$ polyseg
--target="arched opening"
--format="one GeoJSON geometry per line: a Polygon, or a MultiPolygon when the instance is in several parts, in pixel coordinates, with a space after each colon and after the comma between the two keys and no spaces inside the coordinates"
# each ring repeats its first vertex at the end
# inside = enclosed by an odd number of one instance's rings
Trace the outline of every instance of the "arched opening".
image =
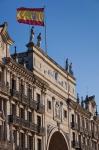
{"type": "Polygon", "coordinates": [[[58,131],[56,131],[52,136],[49,143],[49,146],[48,150],[68,150],[68,147],[65,139],[63,135],[58,131]]]}

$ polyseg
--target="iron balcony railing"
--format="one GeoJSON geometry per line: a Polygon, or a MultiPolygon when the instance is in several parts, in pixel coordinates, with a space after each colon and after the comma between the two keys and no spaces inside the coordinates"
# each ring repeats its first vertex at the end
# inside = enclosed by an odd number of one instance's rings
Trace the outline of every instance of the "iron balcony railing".
{"type": "Polygon", "coordinates": [[[72,147],[76,149],[79,149],[80,147],[80,145],[78,141],[74,141],[73,139],[72,143],[72,147]]]}
{"type": "Polygon", "coordinates": [[[0,91],[4,93],[5,94],[10,95],[10,91],[9,86],[5,85],[5,84],[2,80],[2,83],[0,80],[0,91]]]}
{"type": "Polygon", "coordinates": [[[80,128],[80,133],[83,133],[84,129],[81,125],[80,128]]]}
{"type": "Polygon", "coordinates": [[[38,102],[37,105],[37,112],[43,114],[45,110],[45,106],[42,104],[38,102]]]}
{"type": "Polygon", "coordinates": [[[21,100],[23,104],[29,105],[29,99],[25,94],[21,94],[21,100]]]}
{"type": "Polygon", "coordinates": [[[25,148],[25,145],[24,147],[18,146],[17,145],[15,150],[31,150],[29,148],[25,148]]]}
{"type": "Polygon", "coordinates": [[[11,96],[12,96],[18,100],[18,101],[22,101],[21,100],[20,92],[15,89],[10,89],[11,96]]]}
{"type": "Polygon", "coordinates": [[[71,128],[74,130],[78,130],[78,124],[75,122],[71,122],[71,128]]]}
{"type": "Polygon", "coordinates": [[[98,132],[94,131],[92,131],[92,138],[96,139],[97,141],[98,139],[98,132]]]}
{"type": "Polygon", "coordinates": [[[90,130],[88,130],[88,133],[89,137],[92,137],[92,131],[90,130]]]}
{"type": "Polygon", "coordinates": [[[84,134],[88,136],[88,129],[86,128],[84,128],[84,134]]]}
{"type": "Polygon", "coordinates": [[[30,102],[30,108],[33,108],[31,109],[37,110],[37,102],[31,99],[30,102]]]}
{"type": "Polygon", "coordinates": [[[40,136],[44,136],[45,134],[45,128],[40,126],[38,126],[37,129],[38,129],[38,133],[40,136]]]}
{"type": "Polygon", "coordinates": [[[38,125],[34,123],[29,121],[30,120],[26,120],[23,118],[21,118],[17,116],[11,115],[8,116],[9,120],[9,124],[11,124],[23,127],[23,128],[27,128],[27,129],[32,131],[40,135],[44,135],[45,133],[45,128],[38,125]]]}
{"type": "Polygon", "coordinates": [[[24,128],[28,128],[28,129],[33,131],[36,132],[37,132],[37,125],[33,123],[31,123],[27,120],[26,120],[23,118],[17,117],[19,116],[9,115],[9,123],[11,124],[12,122],[12,124],[20,126],[24,128]]]}
{"type": "Polygon", "coordinates": [[[35,110],[39,113],[43,114],[45,111],[45,106],[39,102],[38,102],[27,96],[23,93],[20,93],[22,92],[15,90],[17,89],[11,89],[10,91],[12,97],[13,95],[13,99],[14,98],[18,101],[24,103],[22,104],[27,105],[31,108],[35,110]]]}
{"type": "Polygon", "coordinates": [[[13,145],[7,141],[0,141],[0,150],[5,150],[5,149],[9,150],[13,150],[13,145]]]}

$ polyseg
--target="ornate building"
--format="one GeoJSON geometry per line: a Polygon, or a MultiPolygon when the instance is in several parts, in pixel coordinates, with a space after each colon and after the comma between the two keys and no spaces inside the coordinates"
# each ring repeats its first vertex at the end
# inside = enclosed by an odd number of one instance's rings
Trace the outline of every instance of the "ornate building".
{"type": "Polygon", "coordinates": [[[72,64],[68,64],[68,58],[66,61],[66,66],[67,67],[63,68],[58,64],[43,51],[40,47],[41,38],[41,34],[38,35],[37,40],[37,44],[33,44],[34,32],[32,28],[32,30],[29,43],[27,45],[27,50],[21,53],[17,53],[15,47],[15,53],[11,56],[9,50],[9,45],[13,42],[10,37],[7,31],[7,24],[5,23],[0,26],[0,150],[99,150],[99,119],[96,107],[95,96],[88,96],[87,95],[85,99],[81,99],[81,104],[77,94],[76,93],[76,80],[73,74],[72,68],[72,64]]]}

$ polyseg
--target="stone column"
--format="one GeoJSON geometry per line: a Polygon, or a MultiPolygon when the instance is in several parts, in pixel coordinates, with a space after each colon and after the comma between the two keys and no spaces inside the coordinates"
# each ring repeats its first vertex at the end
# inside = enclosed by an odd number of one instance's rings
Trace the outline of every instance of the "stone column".
{"type": "Polygon", "coordinates": [[[28,148],[28,132],[26,132],[25,137],[25,148],[28,148]]]}
{"type": "Polygon", "coordinates": [[[34,145],[33,150],[37,150],[37,137],[35,133],[34,138],[34,145]]]}
{"type": "Polygon", "coordinates": [[[17,146],[19,146],[19,139],[20,141],[19,136],[19,130],[17,130],[17,146]]]}

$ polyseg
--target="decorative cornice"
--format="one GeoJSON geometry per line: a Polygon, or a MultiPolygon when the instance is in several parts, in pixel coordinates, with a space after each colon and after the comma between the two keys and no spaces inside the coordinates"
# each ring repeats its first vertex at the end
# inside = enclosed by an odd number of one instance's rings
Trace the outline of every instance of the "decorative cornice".
{"type": "Polygon", "coordinates": [[[10,58],[8,57],[6,58],[5,59],[5,66],[6,64],[9,68],[10,66],[10,69],[14,71],[15,72],[16,72],[21,75],[28,79],[28,80],[33,81],[34,77],[32,72],[25,68],[21,65],[10,58]]]}

